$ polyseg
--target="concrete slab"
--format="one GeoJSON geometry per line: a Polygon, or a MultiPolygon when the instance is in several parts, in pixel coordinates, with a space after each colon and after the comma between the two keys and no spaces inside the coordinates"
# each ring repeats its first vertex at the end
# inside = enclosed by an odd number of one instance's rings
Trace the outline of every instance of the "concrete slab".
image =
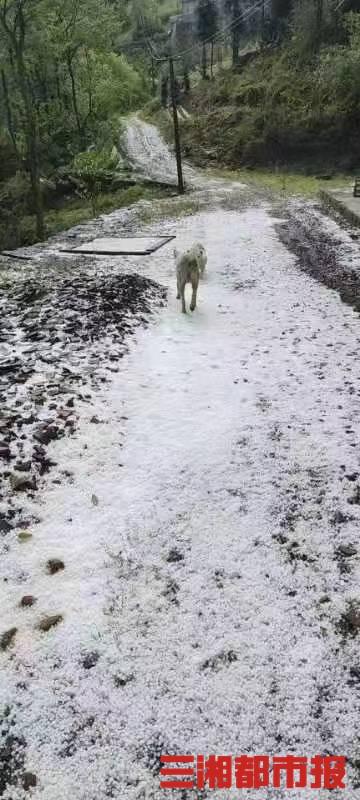
{"type": "Polygon", "coordinates": [[[11,258],[22,261],[30,261],[34,256],[30,254],[30,251],[25,248],[19,248],[16,250],[10,251],[6,250],[1,252],[1,255],[6,257],[11,258]]]}
{"type": "Polygon", "coordinates": [[[148,255],[156,251],[175,238],[174,236],[168,236],[166,237],[128,237],[124,238],[118,237],[114,237],[98,238],[77,247],[63,249],[62,252],[69,252],[96,255],[148,255]]]}
{"type": "Polygon", "coordinates": [[[332,189],[322,190],[321,194],[324,201],[330,203],[335,209],[341,213],[353,224],[360,226],[360,197],[353,197],[353,187],[348,188],[340,189],[332,189]]]}

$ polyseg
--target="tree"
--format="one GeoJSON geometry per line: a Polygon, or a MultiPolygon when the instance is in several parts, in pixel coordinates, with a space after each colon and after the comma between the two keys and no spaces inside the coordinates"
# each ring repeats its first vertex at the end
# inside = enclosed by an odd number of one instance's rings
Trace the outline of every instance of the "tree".
{"type": "Polygon", "coordinates": [[[360,0],[344,0],[344,2],[342,6],[341,5],[341,9],[343,13],[354,12],[359,12],[360,10],[360,0]]]}
{"type": "Polygon", "coordinates": [[[225,0],[225,9],[229,17],[232,24],[231,30],[232,46],[232,60],[233,66],[237,66],[239,59],[239,54],[241,34],[244,29],[244,22],[242,13],[243,11],[243,5],[242,0],[225,0]]]}
{"type": "Polygon", "coordinates": [[[271,26],[273,35],[278,38],[282,39],[288,27],[295,0],[271,0],[271,26]]]}
{"type": "Polygon", "coordinates": [[[35,215],[37,239],[43,239],[45,234],[43,203],[44,177],[59,166],[71,163],[76,154],[109,135],[112,126],[111,117],[137,106],[145,99],[145,80],[114,48],[127,23],[123,0],[23,0],[0,0],[0,123],[13,147],[19,170],[28,174],[31,186],[31,212],[35,215]]]}
{"type": "Polygon", "coordinates": [[[207,43],[213,39],[218,29],[218,17],[216,5],[214,0],[199,0],[197,11],[197,27],[198,37],[202,45],[202,71],[203,79],[208,79],[207,66],[207,43]]]}
{"type": "MultiPolygon", "coordinates": [[[[40,180],[39,157],[39,136],[37,115],[32,96],[29,68],[26,58],[26,53],[30,32],[31,23],[30,19],[31,7],[31,0],[1,0],[0,7],[0,24],[6,43],[9,56],[11,60],[22,102],[24,119],[24,130],[26,142],[26,159],[30,177],[34,209],[36,220],[36,232],[38,239],[44,239],[44,219],[40,180]]],[[[7,113],[9,118],[10,105],[7,113]]],[[[12,121],[9,123],[13,129],[12,121]]]]}
{"type": "Polygon", "coordinates": [[[292,16],[293,41],[295,50],[302,59],[313,59],[318,55],[321,47],[327,44],[333,44],[346,39],[346,29],[343,22],[346,17],[343,13],[344,6],[340,6],[336,0],[294,0],[294,4],[292,16]]]}

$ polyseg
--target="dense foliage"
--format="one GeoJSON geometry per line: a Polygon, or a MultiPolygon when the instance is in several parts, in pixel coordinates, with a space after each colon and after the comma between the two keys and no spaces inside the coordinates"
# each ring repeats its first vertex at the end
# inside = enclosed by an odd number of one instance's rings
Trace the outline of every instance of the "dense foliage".
{"type": "Polygon", "coordinates": [[[140,106],[150,98],[149,65],[144,57],[144,46],[138,51],[134,45],[140,35],[144,40],[144,28],[161,31],[175,5],[167,0],[51,0],[0,0],[0,247],[45,236],[44,208],[47,204],[48,177],[53,180],[59,167],[71,166],[78,154],[87,150],[90,145],[101,152],[112,147],[118,138],[119,116],[140,106]]]}
{"type": "Polygon", "coordinates": [[[360,142],[358,134],[360,118],[360,0],[346,0],[341,4],[336,0],[272,0],[271,12],[258,32],[256,48],[253,37],[253,52],[241,53],[234,64],[218,70],[215,81],[197,86],[192,99],[194,114],[184,130],[184,140],[190,155],[203,163],[210,159],[230,165],[261,166],[287,165],[319,171],[352,170],[360,167],[360,142]]]}

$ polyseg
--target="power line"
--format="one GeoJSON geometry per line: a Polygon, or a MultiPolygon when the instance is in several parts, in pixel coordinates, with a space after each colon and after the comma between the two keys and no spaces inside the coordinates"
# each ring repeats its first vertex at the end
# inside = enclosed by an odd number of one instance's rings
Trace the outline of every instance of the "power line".
{"type": "Polygon", "coordinates": [[[336,7],[335,6],[334,12],[335,12],[342,8],[341,7],[345,4],[346,0],[340,0],[340,1],[336,7]]]}
{"type": "MultiPolygon", "coordinates": [[[[265,4],[263,0],[258,0],[257,4],[246,12],[244,12],[215,34],[201,42],[202,45],[217,41],[223,38],[223,36],[237,26],[242,21],[246,21],[257,13],[257,11],[263,9],[265,10],[269,7],[271,0],[266,0],[265,4]]],[[[150,54],[155,61],[164,63],[164,62],[168,61],[168,56],[162,57],[157,53],[147,33],[144,18],[141,10],[138,6],[139,17],[144,33],[145,40],[150,54]]],[[[177,53],[173,57],[175,62],[176,61],[180,60],[186,55],[193,52],[193,46],[189,48],[177,53]]]]}
{"type": "Polygon", "coordinates": [[[160,57],[155,48],[147,32],[146,27],[145,21],[141,7],[136,2],[136,6],[144,36],[147,47],[150,55],[153,60],[159,62],[169,60],[166,58],[160,57]]]}
{"type": "MultiPolygon", "coordinates": [[[[223,37],[225,33],[231,30],[237,26],[240,21],[245,21],[255,15],[257,11],[262,9],[266,10],[270,4],[271,0],[266,0],[265,4],[263,0],[259,0],[255,7],[242,14],[218,32],[212,36],[205,40],[202,40],[201,45],[208,44],[208,43],[215,42],[223,37]]],[[[176,54],[176,60],[181,59],[185,55],[193,51],[193,47],[176,54]]]]}

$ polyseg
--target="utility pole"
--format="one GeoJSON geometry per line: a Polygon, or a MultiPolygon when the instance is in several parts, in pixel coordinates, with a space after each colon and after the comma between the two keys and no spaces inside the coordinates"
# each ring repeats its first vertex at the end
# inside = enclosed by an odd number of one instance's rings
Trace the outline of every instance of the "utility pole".
{"type": "Polygon", "coordinates": [[[317,30],[316,32],[317,44],[320,49],[322,38],[323,15],[324,10],[323,0],[317,0],[316,16],[316,20],[317,30]]]}
{"type": "Polygon", "coordinates": [[[156,91],[155,78],[155,70],[154,59],[152,55],[151,57],[151,71],[152,89],[152,93],[154,96],[156,91]]]}
{"type": "Polygon", "coordinates": [[[182,167],[182,159],[180,137],[180,133],[178,116],[176,90],[175,82],[174,61],[172,56],[169,56],[170,87],[171,91],[171,97],[173,114],[174,128],[175,146],[177,167],[178,179],[178,188],[179,194],[184,194],[185,190],[182,167]]]}
{"type": "Polygon", "coordinates": [[[265,37],[265,0],[262,0],[261,17],[261,37],[262,43],[264,43],[265,37]]]}

